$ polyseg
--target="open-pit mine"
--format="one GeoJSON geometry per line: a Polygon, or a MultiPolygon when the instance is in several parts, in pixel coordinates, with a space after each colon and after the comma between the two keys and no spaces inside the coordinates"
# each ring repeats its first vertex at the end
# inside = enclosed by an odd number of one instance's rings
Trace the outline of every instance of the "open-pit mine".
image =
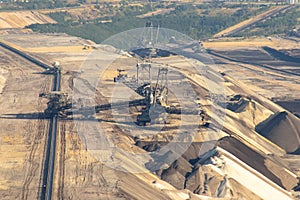
{"type": "Polygon", "coordinates": [[[165,49],[153,48],[125,50],[117,45],[99,44],[80,38],[63,34],[44,34],[17,30],[9,32],[1,31],[0,39],[0,200],[21,199],[134,199],[147,200],[180,199],[204,199],[291,200],[300,198],[300,121],[299,117],[300,79],[298,42],[288,40],[289,46],[280,46],[286,39],[276,38],[271,41],[262,37],[254,47],[242,42],[218,41],[200,42],[177,40],[171,35],[165,49]]]}

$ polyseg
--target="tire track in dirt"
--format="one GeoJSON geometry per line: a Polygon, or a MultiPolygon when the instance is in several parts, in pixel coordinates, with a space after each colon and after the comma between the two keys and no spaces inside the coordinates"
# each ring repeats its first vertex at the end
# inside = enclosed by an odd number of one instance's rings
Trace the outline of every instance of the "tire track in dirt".
{"type": "Polygon", "coordinates": [[[59,163],[59,172],[58,189],[58,193],[57,198],[61,200],[65,199],[64,198],[64,191],[65,173],[65,162],[66,144],[66,140],[65,136],[66,128],[66,123],[67,122],[63,121],[60,126],[59,132],[60,142],[59,157],[58,155],[59,163]]]}
{"type": "MultiPolygon", "coordinates": [[[[36,152],[39,147],[42,143],[44,145],[46,144],[45,135],[45,128],[46,128],[44,119],[38,119],[38,121],[36,127],[32,127],[30,126],[31,120],[28,120],[28,125],[27,129],[31,130],[29,131],[25,131],[29,134],[35,133],[32,129],[32,128],[37,130],[37,134],[34,134],[34,137],[31,144],[31,148],[27,160],[29,160],[29,164],[28,169],[27,168],[21,195],[21,199],[28,199],[29,195],[29,187],[32,182],[33,178],[36,176],[38,168],[42,163],[44,159],[44,156],[45,152],[43,152],[43,156],[41,161],[36,161],[36,152]],[[43,139],[45,140],[43,143],[43,139]]],[[[45,92],[49,90],[49,82],[52,82],[51,81],[50,77],[47,77],[45,81],[42,82],[40,93],[41,93],[45,92]]],[[[40,97],[37,104],[38,111],[43,111],[44,106],[40,97]]],[[[40,187],[39,187],[37,194],[39,197],[40,191],[40,187]]],[[[40,178],[39,185],[39,186],[41,186],[41,180],[40,178]]],[[[40,174],[43,173],[41,169],[40,174]]]]}

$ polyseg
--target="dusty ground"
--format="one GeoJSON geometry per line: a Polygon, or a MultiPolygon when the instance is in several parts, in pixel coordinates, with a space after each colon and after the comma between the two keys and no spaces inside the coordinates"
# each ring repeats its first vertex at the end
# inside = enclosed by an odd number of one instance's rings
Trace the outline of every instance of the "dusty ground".
{"type": "MultiPolygon", "coordinates": [[[[144,174],[128,174],[118,170],[111,169],[102,163],[86,150],[86,146],[82,143],[82,139],[78,135],[78,129],[72,121],[67,120],[59,122],[59,131],[57,145],[56,177],[53,194],[57,199],[66,198],[75,199],[79,198],[100,199],[170,199],[179,198],[180,195],[186,196],[188,192],[179,192],[172,186],[167,183],[163,182],[156,186],[152,182],[159,178],[146,171],[144,174]],[[137,186],[141,188],[138,190],[131,190],[137,186]]],[[[1,157],[6,160],[3,164],[3,169],[1,172],[3,179],[1,195],[3,199],[8,198],[33,199],[37,198],[39,188],[30,188],[40,184],[41,169],[43,158],[44,142],[47,129],[47,122],[42,120],[43,126],[35,125],[35,120],[30,120],[31,123],[26,122],[26,119],[0,119],[3,124],[2,129],[10,131],[3,131],[1,147],[6,149],[1,157]],[[28,152],[27,148],[39,149],[32,152],[28,152]],[[42,131],[42,136],[37,133],[38,131],[35,127],[42,131]],[[32,138],[29,133],[35,134],[37,138],[32,138]],[[27,167],[30,171],[25,174],[23,172],[27,167]],[[33,159],[36,159],[33,170],[32,164],[33,159]],[[19,133],[20,129],[24,129],[24,133],[19,133]],[[15,148],[18,144],[22,144],[20,148],[15,148]],[[39,144],[31,143],[33,140],[39,144]],[[26,139],[20,138],[20,134],[26,139]],[[30,135],[31,140],[27,139],[30,135]]],[[[34,102],[39,102],[38,95],[41,91],[35,91],[33,87],[39,87],[38,80],[34,83],[28,81],[28,77],[35,76],[28,72],[23,75],[25,84],[22,87],[32,88],[29,94],[34,94],[34,99],[30,96],[24,97],[21,105],[16,104],[19,100],[16,96],[20,93],[25,95],[22,89],[12,90],[3,90],[2,97],[2,102],[3,106],[8,106],[7,109],[2,109],[2,114],[11,114],[38,112],[34,102]],[[11,109],[11,105],[14,105],[13,109],[11,109]],[[11,99],[12,102],[6,102],[11,99]]],[[[80,66],[81,62],[85,59],[89,52],[80,49],[78,52],[51,52],[46,55],[40,52],[34,56],[46,58],[49,63],[59,60],[63,67],[62,91],[72,93],[70,84],[75,75],[72,72],[77,70],[80,66]]],[[[128,137],[116,129],[112,131],[116,144],[126,144],[121,147],[127,149],[136,149],[141,152],[128,137]]],[[[5,77],[6,71],[3,70],[3,76],[10,81],[3,83],[4,87],[8,89],[13,86],[17,88],[21,86],[13,84],[16,80],[10,77],[5,77]]],[[[124,167],[129,169],[140,168],[120,155],[120,159],[124,162],[124,167]]],[[[113,130],[114,126],[104,122],[103,127],[113,130]]],[[[12,70],[12,66],[7,66],[8,75],[12,70]]],[[[48,47],[55,43],[54,41],[46,44],[48,47]]],[[[74,44],[71,37],[66,41],[74,44]]],[[[26,44],[19,42],[23,44],[19,49],[25,48],[26,44]]],[[[45,36],[41,36],[40,42],[44,41],[45,36]]],[[[46,75],[48,83],[50,83],[49,76],[46,75]]],[[[81,45],[79,40],[75,45],[81,45]]],[[[45,101],[40,104],[45,107],[45,101]]],[[[63,40],[64,36],[57,40],[63,40]]],[[[20,69],[19,73],[25,71],[20,69]]],[[[43,111],[44,107],[38,110],[43,111]]],[[[20,67],[26,63],[21,63],[20,67]]],[[[48,42],[51,37],[49,35],[48,42]]],[[[22,40],[22,36],[18,39],[22,40]]]]}
{"type": "Polygon", "coordinates": [[[1,29],[10,28],[23,28],[26,26],[33,24],[41,24],[52,23],[56,23],[54,20],[47,16],[38,12],[34,11],[18,11],[14,12],[1,12],[0,15],[0,27],[1,29]]]}
{"type": "Polygon", "coordinates": [[[252,89],[258,93],[270,99],[283,100],[293,100],[299,98],[298,85],[299,85],[298,64],[296,63],[283,61],[273,57],[269,54],[259,48],[244,48],[230,51],[218,51],[222,54],[228,56],[228,58],[232,58],[244,61],[250,62],[252,64],[233,62],[220,57],[216,58],[216,63],[220,63],[220,65],[224,72],[233,77],[237,77],[241,80],[247,84],[253,84],[252,89]],[[262,64],[270,67],[269,69],[263,68],[260,66],[258,66],[262,64]],[[293,73],[295,74],[288,74],[293,73]]]}
{"type": "MultiPolygon", "coordinates": [[[[269,140],[255,131],[256,126],[263,122],[273,114],[285,110],[267,99],[274,96],[270,89],[263,88],[265,84],[259,85],[257,80],[265,80],[271,87],[278,89],[277,95],[299,94],[297,77],[284,76],[272,71],[264,73],[256,66],[233,63],[223,60],[216,61],[217,65],[209,67],[209,71],[200,75],[190,68],[194,61],[177,56],[169,58],[153,58],[154,65],[170,66],[170,84],[181,82],[175,78],[179,73],[183,82],[188,82],[192,85],[203,108],[212,120],[210,127],[199,126],[199,121],[185,121],[182,131],[188,130],[188,125],[196,125],[194,143],[173,162],[154,173],[148,171],[142,162],[152,160],[146,152],[159,149],[175,135],[178,134],[177,128],[173,126],[181,120],[174,116],[169,116],[173,124],[168,125],[158,134],[152,129],[133,129],[130,124],[111,121],[113,112],[103,112],[94,116],[97,120],[85,119],[78,115],[73,117],[81,120],[59,120],[53,196],[58,199],[204,199],[209,196],[220,199],[266,199],[267,195],[273,194],[272,199],[294,199],[289,192],[297,183],[297,161],[300,156],[287,154],[288,149],[279,142],[287,139],[278,132],[269,133],[273,137],[269,140]],[[222,109],[220,105],[213,105],[209,86],[213,85],[219,71],[224,72],[222,83],[226,94],[225,102],[237,94],[241,94],[246,103],[240,105],[232,100],[231,103],[238,105],[236,109],[222,109]],[[220,110],[226,114],[224,123],[215,115],[214,110],[220,110]],[[118,148],[112,152],[97,148],[108,144],[118,148]],[[101,126],[105,130],[103,135],[97,136],[94,128],[101,126]],[[144,173],[127,173],[123,171],[140,170],[144,173]],[[278,80],[274,78],[279,76],[285,80],[278,80]],[[135,153],[130,158],[128,153],[135,153]],[[89,130],[83,127],[92,126],[89,130]],[[139,157],[139,153],[147,155],[139,157]]],[[[102,104],[110,101],[114,84],[113,79],[118,68],[126,69],[131,77],[135,74],[136,58],[122,56],[110,65],[101,77],[97,69],[101,70],[108,59],[115,54],[112,48],[103,47],[100,51],[106,55],[102,60],[91,60],[83,71],[83,63],[91,52],[92,46],[88,50],[83,47],[93,45],[92,42],[64,35],[46,35],[30,33],[24,34],[5,35],[0,38],[15,45],[14,46],[50,63],[57,61],[62,65],[62,91],[74,95],[72,91],[74,81],[83,86],[79,92],[88,94],[96,88],[96,104],[102,104]],[[95,87],[93,80],[101,79],[101,84],[95,87]]],[[[47,122],[43,120],[15,119],[1,118],[1,168],[0,172],[1,182],[0,195],[2,199],[37,199],[42,163],[47,122]]],[[[1,115],[8,114],[42,112],[47,102],[39,99],[38,94],[43,91],[49,91],[50,76],[35,74],[39,69],[21,60],[11,59],[6,51],[2,50],[2,67],[0,73],[0,92],[1,115]]],[[[290,123],[298,124],[299,120],[289,113],[286,120],[280,122],[282,127],[286,126],[293,127],[290,123]]],[[[294,129],[287,133],[296,138],[299,136],[300,130],[294,129]]],[[[121,94],[125,96],[130,90],[126,87],[121,87],[121,94]]],[[[130,117],[134,118],[138,108],[133,108],[130,117]]],[[[124,114],[120,112],[114,120],[121,119],[124,114]]],[[[299,145],[299,141],[293,140],[293,147],[299,145]]],[[[166,153],[164,159],[172,159],[166,153]]],[[[164,125],[153,125],[154,129],[164,125]]]]}
{"type": "MultiPolygon", "coordinates": [[[[1,165],[1,189],[0,193],[1,199],[23,199],[36,198],[40,190],[40,176],[44,152],[44,148],[48,125],[47,121],[40,119],[15,119],[13,115],[10,119],[1,117],[0,124],[1,122],[1,154],[0,156],[2,160],[1,165]]],[[[34,112],[43,112],[45,107],[45,103],[42,99],[38,98],[38,94],[49,90],[51,81],[50,77],[33,74],[41,71],[40,69],[22,59],[16,57],[9,52],[1,48],[1,93],[0,97],[1,115],[6,114],[31,113],[34,112]]]]}
{"type": "Polygon", "coordinates": [[[276,37],[254,37],[250,38],[227,38],[215,39],[208,41],[203,42],[203,46],[206,48],[210,48],[218,50],[231,50],[235,49],[252,48],[257,48],[265,46],[268,46],[272,48],[279,49],[297,49],[299,46],[299,42],[286,38],[276,37]]]}

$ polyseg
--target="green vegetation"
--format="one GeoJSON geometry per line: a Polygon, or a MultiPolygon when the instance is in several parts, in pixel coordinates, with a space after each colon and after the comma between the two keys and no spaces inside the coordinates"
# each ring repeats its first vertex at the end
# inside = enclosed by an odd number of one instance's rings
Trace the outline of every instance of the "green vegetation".
{"type": "Polygon", "coordinates": [[[267,8],[255,7],[257,8],[241,6],[240,8],[229,9],[231,8],[220,8],[220,5],[204,4],[197,5],[187,4],[173,4],[164,6],[160,5],[152,9],[149,3],[142,6],[131,6],[123,3],[119,8],[111,7],[106,8],[111,13],[115,13],[112,17],[109,13],[105,16],[90,20],[84,20],[81,18],[75,17],[66,12],[52,13],[49,15],[59,23],[57,24],[37,25],[32,25],[28,27],[37,32],[61,32],[93,40],[98,43],[112,35],[130,29],[144,27],[147,21],[151,21],[155,25],[160,25],[160,27],[172,29],[176,30],[182,33],[186,34],[195,39],[201,39],[210,37],[214,34],[224,29],[248,18],[258,13],[263,12],[267,8]],[[136,16],[158,9],[171,8],[175,8],[175,10],[166,14],[152,15],[151,17],[141,18],[136,17],[136,16]],[[108,20],[112,21],[108,23],[102,23],[108,20]]]}
{"type": "Polygon", "coordinates": [[[299,7],[294,7],[287,11],[288,12],[281,13],[277,16],[274,16],[264,21],[260,22],[253,27],[238,34],[236,35],[239,36],[256,36],[263,35],[267,36],[271,35],[286,34],[290,32],[298,25],[300,25],[300,20],[299,22],[300,16],[300,11],[299,7]]]}
{"type": "Polygon", "coordinates": [[[0,9],[3,10],[30,10],[54,8],[67,7],[71,7],[78,6],[81,4],[77,3],[67,3],[67,1],[63,0],[55,0],[51,1],[47,0],[30,0],[27,2],[21,2],[10,0],[2,0],[1,6],[0,9]]]}

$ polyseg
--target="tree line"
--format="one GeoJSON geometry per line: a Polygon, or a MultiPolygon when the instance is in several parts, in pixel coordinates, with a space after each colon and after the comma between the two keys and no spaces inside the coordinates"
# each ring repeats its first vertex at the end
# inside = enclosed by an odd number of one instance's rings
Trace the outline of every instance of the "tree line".
{"type": "Polygon", "coordinates": [[[204,6],[205,8],[200,8],[191,4],[174,4],[166,8],[174,7],[176,9],[169,13],[162,15],[154,15],[144,18],[137,18],[136,16],[149,12],[152,8],[148,5],[142,7],[122,6],[116,10],[116,15],[112,16],[101,17],[91,20],[84,20],[76,19],[66,12],[58,12],[49,14],[51,18],[55,19],[58,23],[56,24],[47,24],[43,25],[35,24],[27,27],[30,28],[34,31],[50,33],[59,32],[81,37],[92,40],[99,43],[110,36],[120,32],[135,28],[145,27],[146,22],[150,21],[154,24],[158,25],[161,27],[176,30],[189,36],[195,39],[202,39],[207,38],[224,29],[248,18],[260,12],[264,11],[265,8],[256,9],[255,13],[252,9],[244,7],[237,9],[234,13],[228,12],[220,12],[214,13],[214,7],[208,6],[204,6]],[[111,23],[102,23],[106,20],[111,20],[111,23]],[[198,10],[201,10],[201,14],[199,14],[198,10]]]}

